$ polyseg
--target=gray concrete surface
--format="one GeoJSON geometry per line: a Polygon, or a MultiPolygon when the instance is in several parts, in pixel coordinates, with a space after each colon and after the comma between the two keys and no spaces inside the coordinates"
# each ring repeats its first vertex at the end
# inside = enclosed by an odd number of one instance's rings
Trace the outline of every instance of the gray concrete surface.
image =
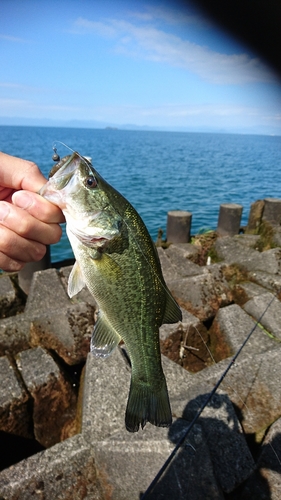
{"type": "Polygon", "coordinates": [[[8,275],[0,276],[0,293],[2,304],[0,327],[0,431],[28,438],[36,437],[50,447],[0,472],[0,500],[48,499],[139,500],[206,400],[230,362],[232,366],[215,395],[198,418],[186,440],[152,492],[147,498],[169,500],[173,498],[195,500],[222,500],[228,498],[243,500],[256,498],[278,500],[280,493],[281,455],[280,428],[281,408],[280,377],[280,308],[281,266],[280,247],[260,252],[256,249],[259,237],[251,235],[219,238],[215,246],[221,262],[207,266],[199,266],[200,248],[189,244],[172,245],[166,250],[158,249],[167,282],[183,308],[183,322],[162,326],[160,334],[162,348],[169,343],[174,361],[163,356],[162,361],[170,396],[173,418],[171,429],[153,427],[150,423],[136,434],[125,431],[124,419],[130,380],[130,367],[119,348],[106,360],[95,359],[88,352],[89,339],[94,323],[95,301],[85,289],[71,300],[67,295],[67,281],[71,268],[42,270],[34,275],[26,305],[8,275]],[[78,400],[75,387],[71,387],[70,370],[80,370],[85,361],[78,400]],[[274,292],[276,296],[260,327],[254,323],[274,292]],[[234,364],[230,361],[248,334],[255,327],[251,339],[234,364]],[[49,419],[56,412],[59,431],[54,439],[51,429],[47,440],[49,419]],[[192,358],[197,356],[203,367],[197,373],[192,358]],[[234,277],[226,272],[230,265],[238,267],[234,277]],[[260,453],[255,454],[250,444],[255,439],[260,453]],[[237,287],[243,291],[243,303],[238,300],[237,287]],[[15,316],[13,306],[19,302],[19,314],[15,316]],[[38,414],[33,412],[38,402],[38,414]]]}

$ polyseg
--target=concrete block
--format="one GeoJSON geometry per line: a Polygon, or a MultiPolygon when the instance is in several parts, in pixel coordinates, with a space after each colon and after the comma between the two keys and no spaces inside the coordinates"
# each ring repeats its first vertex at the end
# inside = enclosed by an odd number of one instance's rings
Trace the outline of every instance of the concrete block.
{"type": "Polygon", "coordinates": [[[175,324],[162,325],[160,329],[160,345],[162,354],[169,357],[173,361],[179,364],[190,371],[195,372],[199,371],[212,362],[212,360],[208,349],[209,339],[209,335],[207,329],[199,319],[187,311],[183,309],[182,310],[183,321],[175,324]]]}
{"type": "Polygon", "coordinates": [[[263,287],[253,282],[249,282],[240,283],[239,286],[245,293],[247,297],[248,300],[252,299],[252,298],[262,294],[266,292],[266,289],[263,287]]]}
{"type": "Polygon", "coordinates": [[[197,260],[200,250],[200,246],[196,245],[197,244],[185,243],[173,243],[173,244],[168,247],[168,248],[172,248],[176,250],[178,254],[182,256],[183,258],[188,259],[194,262],[197,260]]]}
{"type": "Polygon", "coordinates": [[[15,290],[9,277],[5,275],[0,276],[0,313],[1,317],[5,317],[6,312],[9,308],[15,299],[16,295],[15,290]]]}
{"type": "Polygon", "coordinates": [[[251,204],[250,210],[246,232],[257,232],[260,226],[264,208],[264,200],[258,200],[251,204]]]}
{"type": "MultiPolygon", "coordinates": [[[[209,333],[210,335],[210,348],[214,358],[217,362],[235,354],[238,350],[250,332],[255,326],[255,321],[240,307],[236,303],[219,310],[215,318],[209,333]]],[[[243,350],[244,355],[248,353],[257,354],[277,347],[276,341],[268,336],[264,330],[257,326],[253,334],[243,350]]]]}
{"type": "Polygon", "coordinates": [[[34,434],[37,441],[46,447],[51,446],[60,441],[64,426],[67,426],[75,420],[76,406],[76,395],[74,389],[68,380],[64,377],[62,372],[51,356],[43,348],[39,347],[34,349],[30,349],[17,355],[16,362],[24,382],[33,400],[33,414],[34,434]]]}
{"type": "MultiPolygon", "coordinates": [[[[145,429],[131,435],[125,430],[124,419],[130,381],[130,370],[118,348],[109,359],[100,360],[88,355],[84,378],[81,382],[81,404],[79,408],[82,433],[54,446],[45,452],[35,456],[0,473],[0,497],[9,500],[34,498],[85,499],[139,500],[140,494],[145,491],[175,445],[180,434],[218,381],[229,362],[230,358],[203,369],[195,375],[162,356],[163,369],[166,375],[173,416],[173,424],[169,430],[147,424],[145,429]]],[[[281,390],[277,381],[281,379],[280,357],[281,349],[278,343],[257,327],[247,345],[223,381],[218,392],[201,416],[185,444],[173,461],[149,498],[223,499],[225,493],[233,498],[240,493],[244,481],[243,495],[252,477],[253,464],[241,430],[249,434],[261,433],[281,416],[281,390]],[[238,416],[233,412],[232,403],[238,416]]],[[[222,265],[217,265],[200,268],[200,274],[183,278],[186,268],[181,268],[188,260],[184,245],[175,245],[166,251],[159,249],[160,258],[165,262],[168,285],[176,283],[175,288],[189,312],[185,310],[182,325],[164,325],[159,332],[163,342],[173,340],[173,353],[186,352],[182,342],[198,349],[197,341],[201,334],[203,347],[209,334],[201,321],[217,315],[212,325],[219,330],[219,341],[224,342],[236,352],[255,323],[239,306],[229,305],[231,295],[228,285],[222,276],[222,265]],[[172,258],[177,263],[171,267],[172,258]]],[[[29,345],[29,323],[32,331],[31,343],[40,343],[72,362],[77,362],[81,350],[85,359],[90,333],[91,312],[95,307],[94,300],[86,289],[71,300],[66,295],[67,276],[71,270],[65,269],[58,272],[51,270],[36,274],[26,313],[13,319],[18,329],[20,323],[26,325],[25,334],[21,333],[25,350],[29,345]]],[[[35,432],[45,438],[43,426],[48,427],[52,413],[45,397],[50,383],[53,383],[54,407],[66,415],[65,421],[56,420],[58,437],[44,442],[45,446],[67,436],[75,417],[72,405],[67,406],[66,388],[58,383],[61,374],[64,384],[69,383],[50,355],[31,349],[20,354],[17,360],[23,360],[26,372],[23,379],[36,404],[36,398],[43,397],[43,410],[33,417],[37,421],[35,432]]],[[[249,273],[260,284],[270,290],[277,290],[281,285],[279,248],[260,253],[253,249],[255,241],[247,236],[232,238],[232,257],[241,255],[254,262],[249,273]]],[[[274,462],[265,458],[268,447],[264,449],[264,463],[257,472],[262,482],[268,486],[267,492],[280,492],[274,462]]],[[[12,341],[12,322],[7,318],[0,322],[0,351],[16,352],[20,345],[20,340],[12,341]]],[[[261,291],[256,284],[240,284],[259,309],[261,291]]],[[[236,499],[258,498],[259,490],[251,487],[251,496],[236,499]]],[[[10,388],[12,384],[3,377],[4,385],[10,388]]],[[[279,308],[270,320],[278,318],[279,308]]],[[[277,447],[276,435],[271,440],[277,447]]],[[[54,436],[53,429],[48,434],[54,436]]]]}
{"type": "Polygon", "coordinates": [[[47,245],[46,249],[46,253],[40,261],[26,263],[24,267],[19,271],[18,276],[18,282],[21,289],[28,295],[29,293],[32,280],[34,272],[41,271],[47,269],[51,267],[51,258],[50,245],[47,245]]]}
{"type": "Polygon", "coordinates": [[[241,244],[247,247],[257,250],[257,248],[256,247],[260,239],[260,235],[244,234],[240,234],[240,235],[235,237],[234,240],[234,241],[238,241],[240,245],[241,244]]]}
{"type": "MultiPolygon", "coordinates": [[[[86,439],[93,442],[97,467],[105,472],[112,489],[112,499],[138,499],[140,491],[144,492],[178,441],[179,428],[183,425],[186,429],[187,422],[194,417],[194,409],[198,410],[204,399],[196,380],[205,370],[195,376],[190,374],[184,369],[163,357],[162,361],[170,396],[173,414],[175,419],[169,430],[154,427],[149,424],[136,434],[129,434],[124,427],[124,418],[130,375],[128,368],[120,353],[116,350],[111,357],[104,361],[88,356],[86,367],[84,387],[82,432],[86,439]],[[181,402],[182,408],[181,413],[175,413],[177,400],[181,402]],[[198,391],[194,399],[189,392],[189,387],[198,391]],[[141,461],[142,467],[138,468],[141,461]]],[[[174,498],[164,493],[175,491],[179,498],[186,499],[188,490],[191,499],[212,498],[223,498],[220,490],[231,491],[245,480],[253,470],[254,464],[235,413],[227,395],[217,395],[200,420],[200,426],[196,426],[189,436],[185,445],[164,475],[149,498],[174,498]]]]}
{"type": "Polygon", "coordinates": [[[281,217],[281,199],[273,198],[265,198],[264,203],[263,219],[274,226],[275,225],[279,226],[280,225],[281,217]]]}
{"type": "Polygon", "coordinates": [[[107,438],[111,435],[124,429],[125,413],[130,382],[130,371],[129,367],[122,358],[122,355],[117,348],[110,357],[105,360],[95,357],[89,352],[87,360],[84,379],[83,389],[83,404],[82,431],[86,438],[95,441],[103,440],[107,438]]]}
{"type": "Polygon", "coordinates": [[[265,429],[281,416],[281,390],[279,386],[276,382],[281,375],[280,362],[279,364],[281,350],[278,348],[267,352],[248,358],[248,365],[246,362],[246,357],[244,362],[238,365],[240,376],[238,376],[238,370],[234,370],[230,373],[228,394],[231,399],[241,411],[242,417],[242,425],[245,432],[249,434],[262,431],[265,429]]]}
{"type": "Polygon", "coordinates": [[[281,455],[281,443],[280,439],[281,427],[281,420],[280,418],[272,424],[262,444],[260,456],[258,457],[256,469],[245,483],[243,489],[240,490],[239,495],[239,500],[252,500],[253,498],[257,498],[261,500],[279,500],[281,497],[281,463],[280,459],[281,455]]]}
{"type": "Polygon", "coordinates": [[[173,332],[177,331],[180,326],[184,324],[184,325],[189,326],[189,325],[198,324],[199,322],[198,318],[190,313],[184,309],[181,309],[182,315],[182,321],[176,322],[178,323],[168,324],[164,324],[160,327],[159,331],[159,335],[160,341],[164,342],[165,341],[173,334],[173,332]]]}
{"type": "Polygon", "coordinates": [[[281,349],[278,348],[252,357],[253,358],[238,364],[237,369],[232,370],[228,379],[229,387],[228,393],[230,398],[241,411],[242,419],[242,426],[245,432],[249,434],[257,433],[263,431],[281,416],[281,391],[280,384],[276,383],[281,376],[280,357],[281,353],[281,349]]]}
{"type": "Polygon", "coordinates": [[[281,275],[279,274],[272,274],[265,272],[256,270],[256,271],[249,273],[249,277],[253,279],[256,283],[265,288],[269,290],[274,290],[272,291],[280,292],[279,291],[281,287],[281,275]]]}
{"type": "MultiPolygon", "coordinates": [[[[234,405],[239,415],[239,419],[245,433],[252,434],[263,431],[281,416],[281,391],[280,384],[276,383],[281,375],[281,367],[280,362],[281,349],[278,342],[278,347],[260,354],[252,354],[250,349],[243,349],[236,361],[231,367],[219,388],[227,393],[231,401],[234,405]]],[[[170,394],[170,400],[174,416],[178,418],[182,416],[185,406],[185,402],[195,398],[201,394],[208,394],[220,379],[231,361],[231,357],[221,361],[216,364],[206,368],[197,374],[187,374],[192,378],[182,380],[178,373],[177,395],[173,389],[170,394]]],[[[166,363],[171,361],[164,357],[166,363]]],[[[176,379],[172,382],[176,387],[176,379]]],[[[163,367],[166,367],[163,359],[163,367]]]]}
{"type": "MultiPolygon", "coordinates": [[[[183,420],[177,420],[170,428],[169,437],[157,439],[154,431],[149,433],[145,440],[136,439],[128,441],[123,441],[116,436],[109,440],[97,443],[95,447],[96,463],[98,470],[103,470],[109,481],[111,488],[111,500],[139,500],[169,455],[189,424],[183,420]]],[[[171,498],[198,500],[205,499],[220,500],[224,498],[215,478],[212,464],[201,427],[197,424],[189,434],[188,438],[151,493],[146,497],[150,500],[156,500],[171,498]]]]}
{"type": "Polygon", "coordinates": [[[62,310],[71,304],[69,297],[68,297],[57,272],[56,269],[47,269],[49,270],[39,271],[34,273],[25,309],[25,315],[34,317],[44,313],[52,309],[62,310]]]}
{"type": "MultiPolygon", "coordinates": [[[[240,424],[232,404],[227,394],[219,390],[212,398],[210,402],[205,408],[198,421],[203,430],[210,455],[213,464],[215,476],[220,486],[224,492],[229,493],[235,489],[249,477],[255,468],[255,463],[248,447],[240,424]]],[[[208,394],[199,394],[198,396],[190,400],[184,409],[182,417],[187,420],[192,420],[207,400],[208,394]]]]}
{"type": "Polygon", "coordinates": [[[281,341],[281,325],[280,321],[281,315],[281,303],[271,292],[267,292],[260,295],[254,297],[250,300],[244,305],[244,309],[246,312],[257,320],[259,320],[261,325],[275,337],[281,341]],[[269,304],[271,304],[261,319],[259,319],[269,304]]]}
{"type": "Polygon", "coordinates": [[[185,211],[176,210],[174,211],[169,211],[167,215],[167,230],[166,228],[167,240],[168,242],[183,243],[188,243],[190,240],[190,233],[191,227],[192,213],[185,211]]]}
{"type": "Polygon", "coordinates": [[[165,250],[161,247],[157,247],[157,249],[161,265],[162,272],[166,283],[172,280],[177,279],[181,279],[180,273],[178,271],[173,265],[172,267],[170,260],[167,255],[165,250]]]}
{"type": "Polygon", "coordinates": [[[272,239],[273,243],[278,246],[281,247],[281,227],[276,227],[275,225],[274,229],[274,233],[272,239]]]}
{"type": "Polygon", "coordinates": [[[216,231],[221,236],[233,236],[239,233],[243,208],[243,206],[238,204],[232,203],[225,203],[220,205],[218,224],[216,231]]]}
{"type": "Polygon", "coordinates": [[[4,356],[6,353],[10,353],[12,355],[16,354],[21,351],[30,348],[30,320],[26,318],[24,314],[20,314],[9,318],[2,319],[0,322],[0,356],[4,356]]]}
{"type": "Polygon", "coordinates": [[[281,269],[281,249],[279,248],[273,248],[260,253],[259,255],[259,259],[257,259],[257,262],[256,269],[267,272],[268,273],[275,274],[280,273],[281,269]]]}
{"type": "Polygon", "coordinates": [[[97,475],[93,453],[93,449],[85,440],[82,435],[77,435],[72,438],[56,445],[47,450],[37,454],[1,472],[0,473],[0,498],[4,500],[28,500],[33,499],[40,500],[45,499],[68,500],[72,499],[79,500],[105,500],[97,475]]]}
{"type": "Polygon", "coordinates": [[[224,306],[230,303],[232,299],[232,295],[228,285],[221,272],[221,278],[219,279],[215,278],[212,273],[207,270],[204,274],[199,275],[178,280],[169,281],[168,286],[171,292],[178,302],[180,306],[184,308],[196,316],[202,321],[211,318],[215,315],[219,308],[224,306]]]}
{"type": "MultiPolygon", "coordinates": [[[[240,391],[239,384],[243,384],[249,361],[249,356],[245,355],[242,362],[233,367],[209,404],[204,410],[197,423],[203,428],[214,469],[215,476],[221,488],[226,492],[232,491],[248,477],[253,470],[254,464],[253,460],[246,444],[240,421],[231,403],[234,402],[238,412],[237,400],[243,408],[244,398],[240,391]]],[[[173,416],[178,419],[183,418],[189,421],[195,416],[207,399],[209,395],[229,364],[229,360],[222,361],[203,370],[195,375],[186,373],[178,367],[177,373],[173,373],[173,364],[168,358],[163,358],[163,367],[167,380],[173,416]]],[[[247,390],[250,391],[250,385],[247,390]]]]}
{"type": "Polygon", "coordinates": [[[279,500],[281,496],[281,438],[280,440],[281,432],[281,418],[273,423],[268,432],[262,446],[262,450],[257,465],[258,471],[263,479],[267,482],[272,500],[279,500]]]}
{"type": "MultiPolygon", "coordinates": [[[[41,445],[33,438],[29,438],[17,435],[7,432],[0,430],[0,471],[4,470],[33,455],[39,452],[44,450],[45,448],[41,445]]],[[[29,427],[32,429],[32,426],[29,427]]]]}
{"type": "Polygon", "coordinates": [[[177,245],[170,245],[165,251],[165,255],[168,257],[171,268],[175,269],[178,274],[183,278],[189,276],[193,276],[198,275],[203,273],[203,268],[198,265],[194,263],[187,257],[186,252],[183,248],[177,245]]]}
{"type": "Polygon", "coordinates": [[[227,237],[222,238],[218,238],[215,243],[215,249],[217,253],[219,258],[223,260],[227,265],[235,264],[242,265],[248,269],[247,265],[250,265],[255,257],[258,257],[258,251],[255,250],[240,243],[238,238],[234,238],[225,236],[227,237]]]}
{"type": "Polygon", "coordinates": [[[9,276],[0,274],[0,318],[4,318],[12,315],[16,313],[20,306],[20,301],[17,296],[16,291],[9,276]]]}
{"type": "Polygon", "coordinates": [[[262,271],[273,274],[280,272],[280,264],[281,250],[280,248],[276,248],[262,252],[259,252],[243,244],[239,238],[223,237],[225,238],[218,238],[215,243],[215,248],[220,258],[224,260],[228,264],[237,264],[243,266],[248,271],[262,271]]]}
{"type": "MultiPolygon", "coordinates": [[[[87,360],[84,382],[83,403],[82,433],[87,441],[92,444],[99,473],[103,470],[103,477],[107,478],[106,487],[110,489],[112,500],[139,500],[141,492],[145,491],[156,474],[170,454],[187,424],[181,420],[174,422],[169,430],[152,426],[148,423],[145,428],[137,433],[127,433],[124,424],[124,418],[130,380],[130,371],[120,351],[116,350],[107,360],[96,359],[90,353],[87,360]]],[[[188,491],[191,499],[210,498],[219,499],[223,498],[217,485],[209,455],[201,429],[197,426],[190,435],[185,446],[180,450],[178,455],[149,498],[167,498],[167,491],[176,493],[180,499],[185,499],[188,491]],[[206,478],[202,482],[198,475],[200,469],[200,477],[206,478]]],[[[186,370],[163,357],[163,363],[168,384],[173,394],[177,389],[174,376],[177,380],[177,384],[185,383],[190,376],[186,370]]]]}
{"type": "Polygon", "coordinates": [[[0,387],[0,430],[9,433],[29,438],[32,437],[32,423],[29,414],[29,406],[30,398],[14,368],[9,359],[6,357],[0,357],[0,378],[1,382],[0,387]]]}
{"type": "Polygon", "coordinates": [[[30,338],[31,346],[39,346],[55,351],[67,364],[71,365],[80,363],[85,360],[89,351],[90,341],[94,325],[94,308],[83,302],[77,303],[67,307],[62,310],[52,310],[35,318],[31,321],[30,334],[30,338]]]}

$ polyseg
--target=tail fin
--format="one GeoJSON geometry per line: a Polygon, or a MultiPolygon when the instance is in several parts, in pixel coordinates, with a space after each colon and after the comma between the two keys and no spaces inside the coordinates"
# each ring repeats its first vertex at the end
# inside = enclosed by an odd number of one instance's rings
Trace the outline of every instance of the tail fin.
{"type": "Polygon", "coordinates": [[[132,376],[130,389],[126,412],[125,421],[126,427],[129,432],[137,432],[140,424],[143,429],[147,422],[149,422],[156,426],[167,427],[172,424],[172,417],[167,388],[165,379],[163,375],[163,382],[160,388],[156,388],[135,378],[132,376]]]}

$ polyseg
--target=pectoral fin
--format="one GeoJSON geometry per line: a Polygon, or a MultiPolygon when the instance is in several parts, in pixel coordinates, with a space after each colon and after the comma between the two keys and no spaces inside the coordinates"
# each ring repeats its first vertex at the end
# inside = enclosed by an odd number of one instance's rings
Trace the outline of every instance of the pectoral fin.
{"type": "Polygon", "coordinates": [[[104,358],[109,356],[113,351],[115,347],[120,343],[121,337],[114,329],[107,320],[101,311],[99,311],[99,316],[94,329],[91,340],[90,349],[95,356],[104,358]]]}
{"type": "Polygon", "coordinates": [[[73,267],[69,277],[68,284],[68,294],[71,299],[74,295],[75,295],[80,292],[85,285],[85,282],[82,274],[81,269],[77,261],[76,261],[73,267]]]}
{"type": "Polygon", "coordinates": [[[168,324],[175,323],[182,320],[182,314],[180,308],[177,303],[174,299],[169,291],[167,291],[166,298],[166,306],[162,324],[168,324]]]}

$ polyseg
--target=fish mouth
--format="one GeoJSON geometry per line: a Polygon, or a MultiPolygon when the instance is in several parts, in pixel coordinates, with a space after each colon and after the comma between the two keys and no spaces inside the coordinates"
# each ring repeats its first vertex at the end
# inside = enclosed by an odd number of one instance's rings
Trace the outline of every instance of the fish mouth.
{"type": "Polygon", "coordinates": [[[106,245],[109,241],[109,239],[107,238],[102,237],[98,238],[93,238],[89,241],[84,242],[85,244],[89,246],[102,247],[106,246],[106,245]]]}
{"type": "Polygon", "coordinates": [[[101,236],[88,234],[84,232],[77,230],[77,228],[73,229],[74,228],[68,228],[75,237],[83,244],[90,247],[102,247],[108,243],[112,237],[110,236],[101,236]]]}
{"type": "Polygon", "coordinates": [[[82,242],[86,242],[95,244],[96,243],[100,243],[109,241],[109,238],[101,237],[93,237],[93,238],[88,236],[84,237],[86,236],[77,235],[77,232],[76,235],[79,239],[82,242]]]}
{"type": "Polygon", "coordinates": [[[77,180],[76,172],[79,168],[81,162],[85,163],[86,170],[90,170],[90,163],[76,152],[63,158],[50,170],[48,182],[38,191],[39,194],[47,199],[51,202],[59,206],[62,210],[66,208],[66,197],[76,192],[79,188],[79,183],[77,180]]]}
{"type": "Polygon", "coordinates": [[[73,152],[73,154],[72,155],[68,155],[64,157],[55,165],[54,165],[49,174],[49,179],[54,178],[58,179],[59,178],[63,176],[71,176],[77,168],[81,161],[85,162],[85,163],[88,167],[89,163],[90,162],[83,157],[81,156],[77,152],[73,152]]]}

